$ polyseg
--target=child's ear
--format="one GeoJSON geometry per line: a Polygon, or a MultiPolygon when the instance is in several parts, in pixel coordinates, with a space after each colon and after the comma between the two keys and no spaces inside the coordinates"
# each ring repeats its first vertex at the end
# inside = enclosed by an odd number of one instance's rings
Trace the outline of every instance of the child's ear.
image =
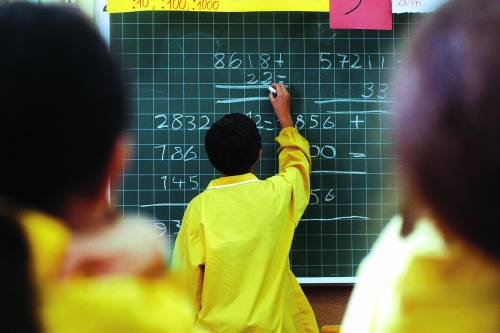
{"type": "Polygon", "coordinates": [[[258,154],[256,162],[257,164],[261,159],[263,150],[261,148],[258,152],[258,154]]]}
{"type": "Polygon", "coordinates": [[[108,198],[108,203],[110,200],[109,196],[111,183],[118,181],[120,175],[124,170],[127,167],[126,162],[128,160],[132,153],[128,145],[129,139],[126,135],[120,135],[116,140],[107,163],[105,177],[103,180],[101,187],[100,192],[104,196],[108,198]]]}
{"type": "Polygon", "coordinates": [[[261,149],[259,150],[258,150],[257,154],[257,158],[255,162],[252,166],[250,170],[250,172],[253,172],[255,167],[260,161],[262,154],[262,149],[261,149]]]}
{"type": "Polygon", "coordinates": [[[132,154],[132,152],[128,143],[130,141],[129,137],[125,135],[121,135],[116,141],[109,161],[108,172],[108,177],[110,181],[114,181],[124,170],[127,166],[127,161],[132,154]]]}

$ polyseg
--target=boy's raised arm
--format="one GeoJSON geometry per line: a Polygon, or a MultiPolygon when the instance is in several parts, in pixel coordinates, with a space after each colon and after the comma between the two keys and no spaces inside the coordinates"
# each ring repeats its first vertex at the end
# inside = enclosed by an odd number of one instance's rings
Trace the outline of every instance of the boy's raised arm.
{"type": "Polygon", "coordinates": [[[275,83],[271,86],[276,90],[276,93],[270,92],[269,99],[273,107],[275,113],[280,123],[281,128],[284,129],[290,127],[294,127],[292,118],[290,112],[290,97],[288,92],[284,85],[275,83]]]}
{"type": "Polygon", "coordinates": [[[297,224],[309,202],[310,192],[311,159],[310,152],[309,143],[293,126],[293,122],[290,113],[290,98],[287,89],[281,84],[273,84],[276,94],[270,93],[269,98],[278,119],[282,128],[279,135],[275,140],[279,145],[278,151],[279,157],[279,176],[283,178],[292,188],[291,203],[293,219],[296,225],[297,224]]]}

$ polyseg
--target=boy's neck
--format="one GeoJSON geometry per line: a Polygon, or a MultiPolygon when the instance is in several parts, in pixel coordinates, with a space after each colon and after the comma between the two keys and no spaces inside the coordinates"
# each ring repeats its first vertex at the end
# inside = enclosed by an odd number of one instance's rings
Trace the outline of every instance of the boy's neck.
{"type": "Polygon", "coordinates": [[[248,171],[244,173],[235,175],[227,175],[223,173],[220,173],[220,177],[232,177],[244,175],[249,173],[253,173],[253,168],[248,171]]]}
{"type": "Polygon", "coordinates": [[[76,198],[67,202],[63,209],[59,211],[57,215],[64,220],[70,229],[77,232],[85,232],[98,229],[104,225],[107,225],[115,222],[117,217],[115,212],[111,209],[108,199],[95,200],[76,198]]]}

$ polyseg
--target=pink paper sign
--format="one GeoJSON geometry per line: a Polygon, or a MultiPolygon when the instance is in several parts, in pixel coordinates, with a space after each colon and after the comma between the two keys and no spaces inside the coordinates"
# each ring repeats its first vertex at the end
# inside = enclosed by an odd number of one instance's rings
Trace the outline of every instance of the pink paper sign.
{"type": "Polygon", "coordinates": [[[391,0],[330,0],[330,27],[333,29],[363,29],[386,30],[392,30],[392,7],[391,0]]]}

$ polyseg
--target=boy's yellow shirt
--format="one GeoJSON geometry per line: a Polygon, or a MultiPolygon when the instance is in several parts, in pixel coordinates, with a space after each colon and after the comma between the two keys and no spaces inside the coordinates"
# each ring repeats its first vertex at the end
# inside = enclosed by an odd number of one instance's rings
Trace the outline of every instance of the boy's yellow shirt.
{"type": "Polygon", "coordinates": [[[29,212],[20,217],[31,250],[33,273],[38,299],[39,318],[44,333],[103,333],[107,332],[122,333],[172,333],[193,332],[193,323],[194,313],[190,304],[181,287],[167,274],[157,278],[142,278],[125,275],[99,278],[76,278],[61,279],[61,265],[71,240],[71,233],[61,222],[44,214],[29,212]]]}
{"type": "Polygon", "coordinates": [[[191,201],[185,213],[174,251],[174,266],[187,270],[188,280],[196,306],[197,316],[196,322],[202,327],[214,332],[287,332],[319,332],[313,312],[290,267],[289,254],[295,229],[309,201],[311,162],[308,142],[293,128],[284,128],[276,139],[279,146],[279,174],[262,181],[252,174],[247,174],[220,178],[211,182],[206,190],[191,201]]]}

